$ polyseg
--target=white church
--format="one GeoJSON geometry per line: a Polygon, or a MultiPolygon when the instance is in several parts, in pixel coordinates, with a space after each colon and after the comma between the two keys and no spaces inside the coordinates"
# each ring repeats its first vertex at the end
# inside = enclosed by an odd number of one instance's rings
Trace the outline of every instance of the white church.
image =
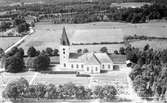
{"type": "Polygon", "coordinates": [[[115,68],[121,68],[127,64],[123,62],[121,63],[120,64],[120,59],[118,59],[113,56],[111,56],[106,53],[99,53],[91,52],[82,54],[74,53],[70,52],[70,46],[71,48],[70,42],[67,35],[65,27],[63,29],[62,36],[60,42],[59,52],[60,56],[60,64],[56,67],[63,71],[75,71],[80,73],[93,74],[97,74],[101,72],[102,70],[111,71],[115,68]]]}

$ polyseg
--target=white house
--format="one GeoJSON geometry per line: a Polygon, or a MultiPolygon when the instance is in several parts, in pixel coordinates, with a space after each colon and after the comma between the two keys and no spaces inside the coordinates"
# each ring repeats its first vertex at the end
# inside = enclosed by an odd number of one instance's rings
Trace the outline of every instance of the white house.
{"type": "MultiPolygon", "coordinates": [[[[60,58],[60,63],[59,67],[61,70],[74,71],[85,73],[92,74],[97,74],[101,72],[102,70],[106,70],[108,71],[113,70],[114,64],[115,66],[113,59],[112,61],[112,56],[111,56],[106,53],[93,53],[95,52],[81,54],[75,53],[70,52],[70,45],[71,47],[66,31],[64,27],[63,29],[62,36],[60,41],[60,43],[61,41],[59,50],[60,58]]],[[[118,66],[119,66],[119,64],[115,64],[118,66]]]]}

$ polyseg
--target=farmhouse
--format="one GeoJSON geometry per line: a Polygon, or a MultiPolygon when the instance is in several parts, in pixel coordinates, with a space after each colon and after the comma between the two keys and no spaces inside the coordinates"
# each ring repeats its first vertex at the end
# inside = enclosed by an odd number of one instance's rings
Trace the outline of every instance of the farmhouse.
{"type": "Polygon", "coordinates": [[[59,50],[60,54],[60,65],[57,67],[62,69],[59,70],[76,71],[81,73],[96,74],[97,74],[104,70],[105,71],[110,71],[114,69],[119,69],[126,65],[125,61],[127,60],[123,59],[119,59],[120,57],[126,58],[123,56],[115,56],[112,54],[110,55],[106,53],[96,53],[94,52],[81,54],[75,53],[70,52],[70,46],[71,48],[70,42],[67,35],[65,28],[63,28],[62,36],[60,41],[61,41],[59,50]],[[123,62],[118,62],[121,61],[123,62]]]}

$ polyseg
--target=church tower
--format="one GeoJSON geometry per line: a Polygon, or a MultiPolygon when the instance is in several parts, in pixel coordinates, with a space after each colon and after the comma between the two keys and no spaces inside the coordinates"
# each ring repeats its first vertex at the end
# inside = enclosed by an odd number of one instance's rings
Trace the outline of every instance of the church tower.
{"type": "Polygon", "coordinates": [[[70,44],[66,31],[65,27],[63,27],[62,36],[60,40],[60,46],[59,50],[60,56],[60,64],[65,68],[69,67],[68,66],[69,56],[70,48],[70,44]]]}

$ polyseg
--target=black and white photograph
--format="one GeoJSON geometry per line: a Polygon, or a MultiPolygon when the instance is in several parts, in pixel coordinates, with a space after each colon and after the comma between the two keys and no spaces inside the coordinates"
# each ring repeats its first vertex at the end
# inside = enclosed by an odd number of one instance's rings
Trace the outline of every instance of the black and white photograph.
{"type": "Polygon", "coordinates": [[[0,0],[0,103],[167,103],[167,0],[0,0]]]}

